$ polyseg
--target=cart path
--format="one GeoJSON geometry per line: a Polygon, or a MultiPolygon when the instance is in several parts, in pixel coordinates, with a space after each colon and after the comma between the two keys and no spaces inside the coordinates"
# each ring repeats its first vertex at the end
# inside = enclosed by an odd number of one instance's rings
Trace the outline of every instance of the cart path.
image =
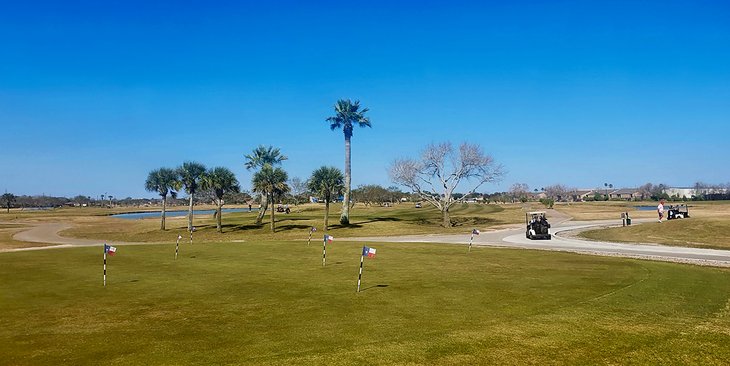
{"type": "MultiPolygon", "coordinates": [[[[582,222],[566,221],[552,225],[551,232],[553,236],[553,240],[530,240],[525,237],[525,231],[523,227],[484,232],[473,238],[473,246],[501,247],[540,250],[560,251],[594,255],[627,257],[633,258],[726,267],[730,267],[730,250],[725,250],[670,246],[647,243],[618,243],[584,240],[570,237],[569,232],[579,230],[617,225],[617,220],[604,220],[582,222]]],[[[342,238],[343,241],[388,242],[445,243],[468,245],[470,240],[471,234],[453,235],[433,234],[435,235],[417,235],[382,237],[348,238],[342,238]]],[[[652,224],[654,219],[640,219],[633,221],[638,224],[643,223],[652,224]]]]}
{"type": "MultiPolygon", "coordinates": [[[[27,226],[29,227],[13,235],[12,239],[17,241],[46,244],[43,246],[19,248],[0,249],[0,252],[8,252],[37,250],[66,248],[84,246],[100,246],[104,244],[104,240],[86,239],[60,236],[59,232],[75,227],[70,223],[48,222],[49,223],[40,222],[0,222],[0,224],[14,224],[27,226]]],[[[143,243],[119,242],[114,242],[114,245],[124,245],[145,244],[143,243]]]]}
{"type": "MultiPolygon", "coordinates": [[[[668,246],[648,243],[634,244],[583,240],[569,236],[570,231],[609,226],[616,226],[617,220],[587,221],[570,221],[570,217],[564,215],[555,220],[551,231],[553,235],[553,240],[530,240],[526,238],[522,225],[506,229],[486,231],[474,237],[473,246],[502,247],[541,250],[561,251],[595,255],[629,257],[634,258],[717,266],[730,267],[730,250],[723,250],[668,246]]],[[[20,231],[13,236],[13,240],[48,244],[52,245],[26,248],[0,249],[0,252],[8,252],[65,248],[84,246],[103,246],[104,240],[84,239],[59,236],[59,232],[74,227],[69,223],[47,223],[11,222],[15,224],[27,225],[31,228],[20,231]]],[[[468,245],[471,234],[432,234],[430,235],[419,235],[372,237],[339,238],[344,241],[369,242],[400,242],[445,243],[468,245]]],[[[113,245],[143,245],[152,243],[114,242],[113,245]]],[[[654,219],[633,220],[638,223],[654,222],[654,219]]]]}

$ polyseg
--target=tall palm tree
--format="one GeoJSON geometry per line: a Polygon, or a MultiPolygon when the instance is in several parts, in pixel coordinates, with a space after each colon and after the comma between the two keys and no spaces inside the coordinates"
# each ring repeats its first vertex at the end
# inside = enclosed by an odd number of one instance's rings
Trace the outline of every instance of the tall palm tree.
{"type": "Polygon", "coordinates": [[[189,196],[188,228],[188,231],[191,231],[193,226],[193,203],[194,195],[198,190],[201,179],[206,170],[205,165],[195,162],[184,162],[181,166],[177,168],[177,173],[179,176],[180,182],[185,189],[189,196]]]}
{"type": "Polygon", "coordinates": [[[259,193],[266,195],[268,200],[272,205],[272,209],[270,210],[271,220],[271,231],[275,232],[275,211],[273,207],[274,198],[279,195],[285,194],[289,191],[289,187],[286,183],[288,176],[284,170],[280,168],[274,168],[269,164],[265,164],[259,171],[254,174],[252,181],[253,191],[259,193]]]}
{"type": "MultiPolygon", "coordinates": [[[[288,158],[282,154],[279,148],[275,148],[272,146],[267,146],[260,145],[253,150],[251,154],[245,156],[246,161],[245,166],[247,170],[251,170],[263,168],[267,164],[272,166],[279,165],[288,158]]],[[[268,207],[268,203],[266,195],[262,193],[261,198],[261,209],[257,215],[256,224],[261,224],[263,218],[268,207]]]]}
{"type": "Polygon", "coordinates": [[[364,114],[370,110],[367,108],[360,109],[360,101],[353,102],[348,99],[339,99],[334,107],[335,111],[335,115],[326,119],[330,124],[331,130],[342,128],[344,133],[345,141],[345,165],[344,182],[345,186],[343,206],[340,221],[341,224],[345,225],[349,224],[349,215],[351,188],[351,139],[353,132],[353,127],[356,125],[360,127],[371,127],[370,119],[364,114]]]}
{"type": "Polygon", "coordinates": [[[150,172],[145,183],[145,190],[152,192],[156,192],[161,196],[162,200],[161,223],[161,230],[166,230],[165,224],[166,206],[166,199],[169,192],[173,199],[177,197],[177,191],[180,187],[180,183],[177,172],[175,170],[167,168],[160,168],[150,172]]]}
{"type": "Polygon", "coordinates": [[[344,188],[344,178],[342,172],[338,169],[334,167],[329,167],[323,166],[313,172],[308,182],[308,187],[312,192],[316,192],[325,202],[324,231],[326,232],[328,228],[329,205],[333,197],[336,197],[341,194],[344,188]]]}
{"type": "Polygon", "coordinates": [[[222,211],[222,207],[224,203],[223,196],[225,193],[240,192],[240,186],[233,172],[227,168],[223,167],[216,167],[209,170],[203,177],[201,187],[206,190],[211,190],[214,194],[217,207],[216,211],[217,227],[218,232],[222,233],[221,219],[222,211]]]}

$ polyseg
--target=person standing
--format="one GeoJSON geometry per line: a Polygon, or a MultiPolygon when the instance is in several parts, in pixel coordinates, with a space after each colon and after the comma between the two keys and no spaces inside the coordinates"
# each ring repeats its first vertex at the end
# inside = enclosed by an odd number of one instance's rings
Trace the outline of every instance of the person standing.
{"type": "Polygon", "coordinates": [[[661,199],[658,206],[657,205],[657,209],[659,220],[657,221],[661,224],[664,213],[664,203],[665,203],[664,199],[661,199]]]}

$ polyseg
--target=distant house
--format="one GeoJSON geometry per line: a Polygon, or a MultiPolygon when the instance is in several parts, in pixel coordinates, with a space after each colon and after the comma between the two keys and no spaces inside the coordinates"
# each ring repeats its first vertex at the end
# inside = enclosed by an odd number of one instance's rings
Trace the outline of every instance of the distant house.
{"type": "Polygon", "coordinates": [[[580,190],[576,190],[569,193],[570,199],[575,202],[581,202],[585,201],[587,197],[591,197],[595,195],[595,191],[591,189],[578,189],[580,190]]]}
{"type": "Polygon", "coordinates": [[[635,200],[639,200],[643,199],[643,196],[639,190],[635,188],[624,188],[622,189],[615,190],[609,193],[609,198],[619,200],[629,200],[627,201],[635,200]]]}

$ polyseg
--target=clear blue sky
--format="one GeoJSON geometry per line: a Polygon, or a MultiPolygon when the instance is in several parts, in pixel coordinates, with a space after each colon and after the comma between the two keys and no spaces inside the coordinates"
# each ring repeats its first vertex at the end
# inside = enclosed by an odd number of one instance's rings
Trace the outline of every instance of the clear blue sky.
{"type": "Polygon", "coordinates": [[[321,165],[343,166],[343,132],[330,131],[325,121],[338,97],[358,99],[371,110],[372,129],[355,129],[353,140],[353,186],[371,183],[390,185],[386,168],[395,157],[415,156],[427,143],[445,141],[478,143],[509,171],[501,183],[484,187],[484,191],[502,190],[519,181],[536,188],[557,183],[575,187],[597,187],[609,182],[620,188],[649,182],[688,186],[699,180],[714,183],[730,183],[728,132],[730,121],[730,5],[725,1],[500,1],[491,3],[410,1],[324,2],[308,5],[298,2],[71,1],[67,2],[3,1],[0,13],[0,189],[17,194],[155,196],[142,188],[148,171],[190,160],[232,169],[247,189],[252,175],[243,168],[243,156],[259,144],[278,146],[290,159],[283,165],[290,175],[304,178],[321,165]]]}

